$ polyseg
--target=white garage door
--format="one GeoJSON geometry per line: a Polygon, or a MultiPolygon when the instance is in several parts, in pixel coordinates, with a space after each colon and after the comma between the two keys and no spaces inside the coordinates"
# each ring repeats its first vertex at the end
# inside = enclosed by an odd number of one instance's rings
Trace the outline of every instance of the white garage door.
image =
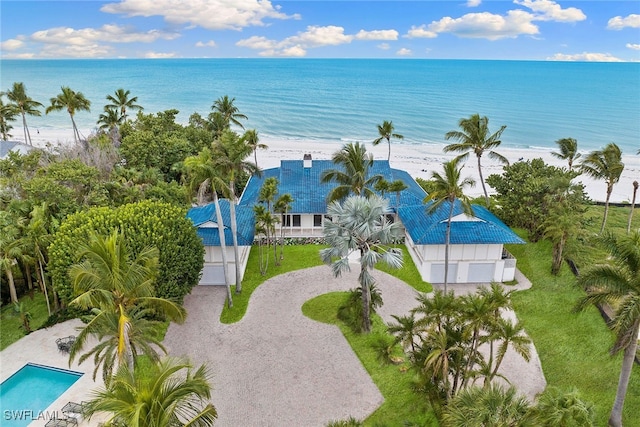
{"type": "Polygon", "coordinates": [[[468,277],[467,282],[472,283],[489,283],[493,281],[495,268],[495,263],[469,263],[468,277]]]}
{"type": "Polygon", "coordinates": [[[222,265],[218,265],[208,264],[205,263],[199,285],[224,285],[224,271],[222,265]]]}
{"type": "MultiPolygon", "coordinates": [[[[441,264],[432,264],[430,282],[433,283],[444,283],[444,279],[445,263],[441,264]]],[[[458,266],[457,263],[450,263],[448,270],[448,277],[447,279],[449,283],[456,283],[457,273],[458,266]]]]}

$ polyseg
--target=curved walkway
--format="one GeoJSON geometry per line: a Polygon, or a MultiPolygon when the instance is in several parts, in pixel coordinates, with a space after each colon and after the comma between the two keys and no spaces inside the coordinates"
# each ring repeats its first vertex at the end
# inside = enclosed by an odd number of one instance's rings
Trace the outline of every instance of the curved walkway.
{"type": "MultiPolygon", "coordinates": [[[[353,265],[351,272],[338,279],[332,276],[330,268],[322,266],[287,273],[268,280],[254,291],[245,316],[240,322],[229,325],[221,324],[219,319],[225,296],[224,287],[197,286],[184,301],[189,316],[183,325],[171,324],[164,341],[170,355],[187,355],[194,364],[206,363],[213,373],[212,401],[220,414],[216,426],[300,426],[325,426],[329,421],[350,417],[364,419],[383,402],[383,398],[338,328],[309,319],[300,312],[302,304],[315,296],[334,291],[346,290],[357,286],[357,266],[353,265]]],[[[403,315],[416,305],[416,291],[405,283],[387,274],[376,271],[375,276],[385,304],[378,311],[385,321],[390,321],[392,314],[403,315]]],[[[517,356],[505,360],[505,374],[522,392],[531,397],[544,389],[545,383],[535,349],[529,364],[517,356]]]]}

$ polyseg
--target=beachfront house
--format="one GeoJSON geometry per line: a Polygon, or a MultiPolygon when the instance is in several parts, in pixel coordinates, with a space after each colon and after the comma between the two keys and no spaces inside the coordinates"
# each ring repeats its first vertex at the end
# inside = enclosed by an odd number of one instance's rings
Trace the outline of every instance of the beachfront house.
{"type": "MultiPolygon", "coordinates": [[[[244,270],[254,234],[253,206],[258,203],[260,189],[266,178],[274,177],[278,179],[278,194],[291,194],[294,200],[289,211],[280,218],[286,237],[320,237],[327,208],[327,196],[335,183],[321,183],[321,176],[324,171],[337,167],[331,160],[314,160],[307,154],[303,160],[282,160],[279,167],[264,170],[261,176],[251,176],[240,199],[238,209],[238,240],[242,242],[241,266],[244,270]]],[[[450,242],[449,283],[488,283],[494,281],[502,282],[514,280],[516,261],[504,248],[504,244],[525,243],[494,215],[482,206],[473,205],[473,216],[465,216],[457,202],[454,208],[450,242]]],[[[427,194],[407,172],[391,168],[387,160],[376,160],[371,170],[371,174],[380,174],[389,182],[400,180],[404,182],[407,188],[398,193],[386,193],[391,208],[405,228],[405,242],[409,253],[424,280],[433,283],[441,283],[444,279],[445,232],[449,208],[446,203],[433,213],[428,212],[428,207],[423,202],[427,194]]],[[[205,268],[201,284],[222,284],[222,268],[215,212],[212,204],[189,210],[189,216],[198,228],[198,234],[204,239],[206,251],[205,268]]],[[[228,201],[222,200],[228,258],[233,260],[233,254],[228,218],[228,201]]]]}
{"type": "MultiPolygon", "coordinates": [[[[225,285],[222,258],[222,252],[220,242],[220,229],[218,225],[214,202],[206,205],[190,208],[186,216],[195,224],[198,236],[202,238],[205,249],[204,265],[199,285],[225,285]]],[[[236,211],[239,254],[240,271],[244,274],[254,236],[254,217],[252,208],[237,206],[236,211]]],[[[219,200],[224,226],[224,232],[226,248],[226,257],[229,263],[228,271],[232,279],[235,273],[235,259],[231,229],[229,200],[225,199],[219,200]]]]}
{"type": "Polygon", "coordinates": [[[29,154],[28,153],[35,148],[34,147],[15,141],[0,141],[0,159],[4,159],[8,157],[9,152],[14,152],[23,155],[29,154]]]}

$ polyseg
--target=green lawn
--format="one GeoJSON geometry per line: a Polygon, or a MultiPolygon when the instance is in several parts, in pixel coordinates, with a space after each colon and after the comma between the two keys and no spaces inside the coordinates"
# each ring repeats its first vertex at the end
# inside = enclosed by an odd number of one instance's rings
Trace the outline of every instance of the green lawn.
{"type": "Polygon", "coordinates": [[[376,266],[376,269],[387,273],[407,283],[418,291],[427,293],[432,291],[432,287],[430,283],[423,281],[405,245],[399,245],[403,253],[403,267],[399,269],[392,269],[382,262],[376,266]]]}
{"type": "MultiPolygon", "coordinates": [[[[3,350],[10,345],[26,335],[22,327],[20,316],[15,310],[13,304],[8,304],[2,307],[0,314],[0,350],[3,350]]],[[[31,314],[32,318],[30,324],[32,330],[36,330],[44,324],[48,317],[46,302],[43,294],[34,291],[33,298],[28,295],[23,296],[19,299],[24,305],[24,309],[31,314]]]]}
{"type": "MultiPolygon", "coordinates": [[[[597,310],[593,307],[581,313],[571,311],[584,292],[575,286],[575,278],[565,264],[559,276],[555,277],[550,274],[551,262],[551,245],[546,241],[524,245],[509,245],[508,250],[517,258],[518,267],[533,283],[532,289],[514,293],[512,299],[516,313],[534,342],[539,354],[548,385],[567,389],[575,386],[582,394],[585,400],[591,401],[596,407],[597,425],[606,425],[609,413],[614,401],[620,370],[622,354],[612,358],[607,351],[613,342],[613,334],[609,331],[597,310]]],[[[640,426],[640,370],[636,365],[630,383],[624,407],[624,426],[640,426]]]]}
{"type": "MultiPolygon", "coordinates": [[[[408,365],[384,365],[378,359],[374,346],[381,337],[389,337],[386,331],[386,326],[380,317],[376,315],[373,318],[372,332],[368,334],[356,334],[347,326],[336,317],[338,308],[345,300],[349,293],[343,292],[334,292],[318,296],[308,301],[302,307],[303,314],[314,320],[338,326],[356,354],[384,397],[385,401],[378,409],[365,420],[365,426],[399,426],[406,425],[437,426],[438,422],[430,411],[425,400],[411,390],[412,373],[403,371],[408,365]]],[[[402,355],[401,351],[398,347],[396,355],[402,355]]]]}

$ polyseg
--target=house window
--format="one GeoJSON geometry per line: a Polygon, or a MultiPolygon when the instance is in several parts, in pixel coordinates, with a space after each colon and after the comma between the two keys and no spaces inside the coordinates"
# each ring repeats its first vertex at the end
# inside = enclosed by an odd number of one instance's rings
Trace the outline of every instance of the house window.
{"type": "Polygon", "coordinates": [[[282,222],[283,226],[288,227],[300,227],[301,223],[301,216],[299,215],[282,215],[282,222]]]}
{"type": "Polygon", "coordinates": [[[301,225],[301,215],[292,215],[293,217],[293,227],[300,227],[301,225]]]}
{"type": "Polygon", "coordinates": [[[322,220],[323,216],[321,215],[314,215],[314,227],[321,227],[322,225],[322,220]]]}
{"type": "Polygon", "coordinates": [[[287,227],[291,226],[291,215],[284,215],[283,213],[282,217],[282,221],[281,222],[283,226],[287,227]]]}

